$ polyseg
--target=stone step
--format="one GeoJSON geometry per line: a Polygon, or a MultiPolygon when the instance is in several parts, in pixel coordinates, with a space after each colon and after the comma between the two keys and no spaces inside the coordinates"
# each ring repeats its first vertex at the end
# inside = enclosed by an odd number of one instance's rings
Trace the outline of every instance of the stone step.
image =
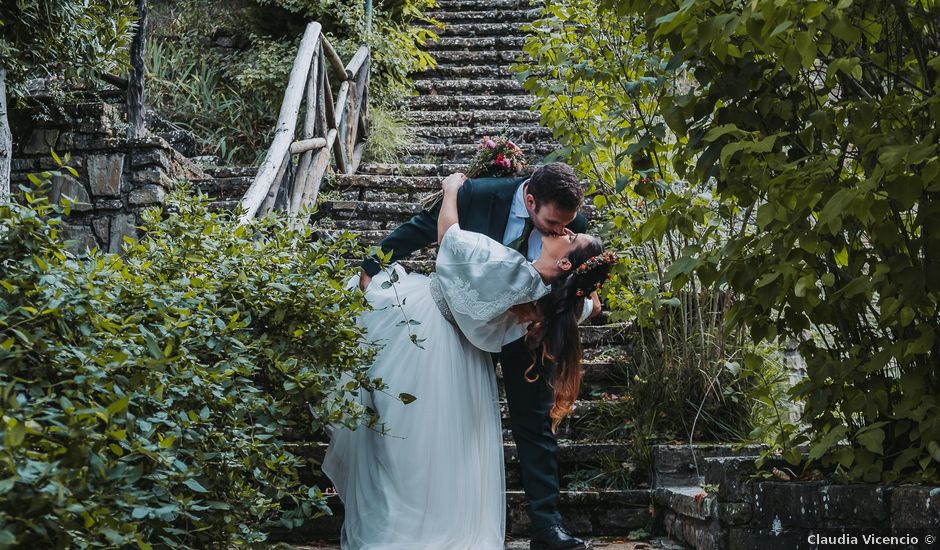
{"type": "Polygon", "coordinates": [[[424,95],[410,98],[406,102],[408,107],[415,111],[431,111],[440,110],[451,111],[455,110],[459,111],[502,110],[529,111],[535,104],[536,100],[533,96],[519,95],[424,95]]]}
{"type": "Polygon", "coordinates": [[[433,55],[434,59],[439,63],[444,64],[448,63],[457,64],[480,64],[489,63],[502,65],[507,67],[518,60],[523,58],[524,54],[521,50],[476,50],[472,51],[444,50],[435,51],[433,55]]]}
{"type": "MultiPolygon", "coordinates": [[[[477,152],[477,143],[449,144],[440,144],[426,143],[407,147],[402,152],[403,160],[424,163],[439,161],[460,162],[469,162],[477,152]]],[[[559,148],[558,143],[538,143],[523,147],[530,164],[539,164],[542,159],[559,148]]]]}
{"type": "Polygon", "coordinates": [[[465,79],[436,79],[418,80],[414,82],[415,87],[419,93],[430,95],[454,95],[458,94],[465,95],[518,95],[527,93],[516,79],[465,79]]]}
{"type": "MultiPolygon", "coordinates": [[[[646,490],[600,490],[596,491],[561,491],[560,506],[568,531],[581,536],[623,536],[630,531],[648,527],[652,517],[650,511],[650,492],[646,490]]],[[[318,538],[332,540],[338,538],[342,524],[343,510],[342,503],[336,495],[328,495],[328,503],[334,515],[309,521],[303,526],[288,532],[279,532],[273,535],[274,540],[291,541],[307,541],[318,538]]],[[[508,535],[527,536],[531,526],[525,511],[526,499],[523,491],[506,491],[507,510],[506,529],[508,535]]]]}
{"type": "Polygon", "coordinates": [[[387,163],[362,163],[359,168],[358,175],[389,175],[412,176],[445,176],[458,171],[465,172],[470,168],[468,164],[455,163],[433,164],[409,164],[387,163]]]}
{"type": "Polygon", "coordinates": [[[525,27],[528,23],[529,19],[513,21],[508,21],[502,18],[502,12],[495,12],[501,17],[497,20],[486,21],[480,20],[467,23],[461,22],[446,22],[444,29],[427,28],[433,32],[437,32],[440,36],[457,37],[503,37],[512,36],[521,37],[526,35],[525,27]]]}
{"type": "Polygon", "coordinates": [[[654,445],[652,449],[653,467],[653,481],[655,487],[676,487],[699,486],[705,482],[705,477],[708,472],[706,459],[719,458],[750,457],[759,455],[767,447],[762,445],[706,444],[696,444],[692,445],[654,445]]]}
{"type": "Polygon", "coordinates": [[[442,126],[434,126],[420,127],[416,129],[416,135],[430,142],[459,143],[479,143],[484,136],[494,137],[507,136],[517,144],[532,143],[551,140],[552,136],[549,129],[537,125],[507,125],[503,126],[446,127],[442,126]]]}
{"type": "MultiPolygon", "coordinates": [[[[592,488],[601,489],[603,485],[584,487],[585,474],[595,474],[612,463],[617,464],[623,471],[622,475],[637,482],[631,483],[631,487],[646,488],[646,480],[636,478],[643,475],[632,461],[631,448],[623,443],[614,441],[582,442],[567,441],[560,443],[557,457],[562,485],[562,489],[567,489],[570,482],[580,483],[578,489],[592,488]]],[[[300,442],[287,444],[288,449],[294,454],[305,458],[312,467],[302,474],[304,482],[321,487],[330,487],[332,483],[313,466],[322,463],[328,445],[324,442],[300,442]]],[[[515,442],[503,441],[503,452],[506,474],[506,488],[511,491],[523,489],[518,451],[515,442]]]]}
{"type": "Polygon", "coordinates": [[[426,80],[435,79],[474,78],[514,78],[514,73],[511,71],[509,62],[503,65],[475,65],[441,64],[431,69],[411,75],[414,81],[418,82],[426,80]]]}
{"type": "Polygon", "coordinates": [[[439,52],[453,50],[476,51],[483,50],[494,51],[520,50],[525,45],[527,38],[523,36],[488,36],[484,37],[476,36],[465,37],[461,36],[442,36],[436,40],[427,42],[426,51],[436,59],[439,52]]]}
{"type": "Polygon", "coordinates": [[[479,11],[513,9],[530,9],[533,7],[530,0],[437,0],[437,11],[430,11],[431,16],[434,17],[436,13],[464,11],[479,11]]]}
{"type": "Polygon", "coordinates": [[[452,23],[467,23],[471,22],[490,23],[494,21],[531,21],[539,18],[539,10],[528,7],[521,9],[495,9],[491,8],[467,11],[446,11],[436,10],[428,12],[435,19],[449,25],[452,23]]]}
{"type": "Polygon", "coordinates": [[[443,111],[412,111],[408,113],[409,121],[418,125],[426,125],[438,127],[459,126],[473,127],[479,125],[512,124],[536,124],[540,121],[538,113],[527,110],[471,110],[463,111],[445,110],[443,111]]]}

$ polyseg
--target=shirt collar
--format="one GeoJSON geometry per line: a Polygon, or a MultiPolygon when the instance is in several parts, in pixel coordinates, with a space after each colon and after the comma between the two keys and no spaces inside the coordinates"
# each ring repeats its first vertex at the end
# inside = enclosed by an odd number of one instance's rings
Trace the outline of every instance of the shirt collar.
{"type": "Polygon", "coordinates": [[[526,178],[518,187],[514,195],[513,202],[511,208],[511,215],[520,218],[530,218],[529,213],[525,205],[525,195],[524,191],[525,187],[528,182],[526,178]]]}

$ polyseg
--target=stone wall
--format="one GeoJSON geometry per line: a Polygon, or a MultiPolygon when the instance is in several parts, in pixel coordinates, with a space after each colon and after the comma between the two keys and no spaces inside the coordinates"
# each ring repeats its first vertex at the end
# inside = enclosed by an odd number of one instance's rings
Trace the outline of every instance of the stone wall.
{"type": "MultiPolygon", "coordinates": [[[[940,487],[911,485],[841,484],[828,481],[788,481],[756,478],[755,456],[717,456],[713,447],[700,461],[701,477],[682,478],[668,473],[682,470],[689,453],[689,446],[662,446],[655,449],[654,460],[663,464],[664,475],[660,475],[653,491],[653,500],[659,527],[672,537],[697,550],[802,548],[841,547],[866,547],[864,536],[885,535],[918,537],[895,545],[871,545],[867,547],[902,548],[937,548],[928,542],[927,536],[940,536],[940,487]]],[[[729,455],[739,452],[727,447],[729,455]]]]}
{"type": "Polygon", "coordinates": [[[17,185],[28,184],[27,174],[57,169],[50,151],[60,155],[71,154],[70,165],[79,172],[78,179],[67,174],[53,177],[52,199],[57,200],[64,194],[77,202],[62,226],[63,239],[74,241],[74,250],[93,247],[112,252],[119,252],[125,236],[135,237],[143,209],[163,203],[167,194],[180,179],[206,179],[206,175],[199,167],[184,157],[159,136],[152,136],[139,140],[125,139],[124,115],[120,106],[99,102],[67,105],[55,108],[39,104],[11,111],[10,118],[14,139],[11,181],[14,191],[18,194],[17,185]]]}

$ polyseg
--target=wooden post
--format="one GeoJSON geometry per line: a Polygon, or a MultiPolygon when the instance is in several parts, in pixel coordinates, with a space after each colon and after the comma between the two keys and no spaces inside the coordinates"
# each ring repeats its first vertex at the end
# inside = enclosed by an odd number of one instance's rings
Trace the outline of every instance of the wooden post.
{"type": "Polygon", "coordinates": [[[367,35],[371,31],[373,10],[372,0],[365,0],[364,15],[365,13],[365,30],[367,35]]]}
{"type": "Polygon", "coordinates": [[[289,152],[290,145],[293,143],[300,106],[303,100],[310,67],[320,36],[321,26],[317,23],[309,23],[296,56],[285,92],[272,143],[254,180],[242,199],[241,204],[245,212],[240,219],[240,223],[244,223],[252,219],[266,197],[271,186],[279,175],[282,161],[289,152]]]}
{"type": "Polygon", "coordinates": [[[131,139],[143,138],[146,132],[145,119],[145,90],[144,83],[145,77],[144,54],[148,22],[147,0],[138,0],[138,30],[132,41],[131,52],[131,69],[127,91],[127,114],[129,127],[127,136],[131,139]]]}
{"type": "Polygon", "coordinates": [[[11,195],[10,173],[12,156],[12,136],[8,116],[7,101],[6,78],[6,68],[0,67],[0,203],[3,203],[10,199],[11,195]]]}

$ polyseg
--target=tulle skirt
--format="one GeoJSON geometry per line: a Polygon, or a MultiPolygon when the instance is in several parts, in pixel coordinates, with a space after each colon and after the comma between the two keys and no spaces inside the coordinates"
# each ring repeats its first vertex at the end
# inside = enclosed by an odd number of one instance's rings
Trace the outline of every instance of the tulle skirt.
{"type": "Polygon", "coordinates": [[[331,479],[346,508],[341,540],[343,550],[503,550],[505,529],[505,490],[501,428],[496,381],[490,354],[471,346],[441,314],[430,293],[428,276],[407,273],[396,264],[399,280],[392,288],[381,288],[390,277],[383,271],[374,278],[365,295],[374,309],[360,318],[371,339],[383,346],[370,369],[371,377],[381,377],[388,387],[385,393],[364,394],[360,399],[378,412],[387,433],[365,427],[335,430],[322,469],[331,479]],[[397,398],[403,392],[418,398],[407,405],[397,398]],[[409,331],[424,340],[417,346],[410,338],[409,331]],[[421,324],[401,325],[405,317],[421,324]],[[404,301],[404,313],[396,305],[404,301]]]}

